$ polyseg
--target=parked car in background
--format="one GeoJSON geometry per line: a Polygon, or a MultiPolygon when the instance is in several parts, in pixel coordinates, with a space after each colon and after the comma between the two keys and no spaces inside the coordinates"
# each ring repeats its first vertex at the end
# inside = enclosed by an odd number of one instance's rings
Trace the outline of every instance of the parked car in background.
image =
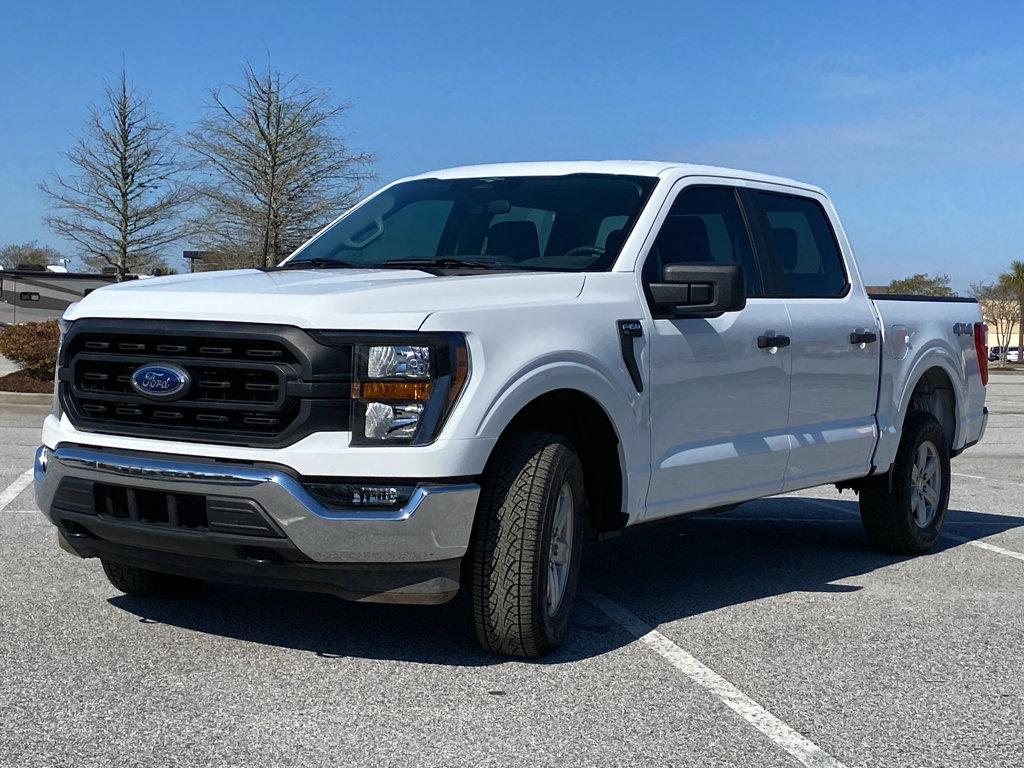
{"type": "MultiPolygon", "coordinates": [[[[1006,348],[1006,362],[1019,362],[1020,358],[1019,347],[1015,346],[1006,348]]],[[[1003,347],[999,346],[993,346],[990,350],[988,358],[990,362],[996,362],[1002,360],[1003,347]]]]}
{"type": "Polygon", "coordinates": [[[26,267],[10,270],[0,269],[0,326],[18,323],[36,322],[60,318],[71,304],[80,300],[97,288],[117,282],[117,276],[97,273],[76,273],[64,271],[54,271],[40,267],[26,267]]]}
{"type": "Polygon", "coordinates": [[[539,657],[559,644],[568,629],[584,540],[613,535],[626,527],[829,483],[856,490],[868,540],[886,553],[918,554],[939,538],[951,489],[950,458],[978,442],[986,429],[987,337],[977,300],[867,293],[833,203],[820,188],[787,179],[728,169],[654,162],[509,163],[436,171],[391,184],[342,216],[277,268],[176,276],[121,284],[86,297],[66,314],[53,413],[46,419],[35,464],[36,499],[69,553],[101,559],[109,581],[126,594],[150,598],[193,594],[206,579],[329,592],[356,600],[419,604],[442,603],[467,590],[466,608],[483,647],[504,654],[539,657]]]}

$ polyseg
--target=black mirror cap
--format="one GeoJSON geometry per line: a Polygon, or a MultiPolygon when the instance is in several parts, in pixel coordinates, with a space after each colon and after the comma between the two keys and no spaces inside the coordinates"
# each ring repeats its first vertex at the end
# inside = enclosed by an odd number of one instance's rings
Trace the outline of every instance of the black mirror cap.
{"type": "Polygon", "coordinates": [[[651,298],[658,317],[682,318],[689,317],[716,317],[725,313],[742,310],[746,302],[744,269],[739,265],[725,265],[710,263],[682,263],[663,266],[662,282],[650,284],[651,298]]]}

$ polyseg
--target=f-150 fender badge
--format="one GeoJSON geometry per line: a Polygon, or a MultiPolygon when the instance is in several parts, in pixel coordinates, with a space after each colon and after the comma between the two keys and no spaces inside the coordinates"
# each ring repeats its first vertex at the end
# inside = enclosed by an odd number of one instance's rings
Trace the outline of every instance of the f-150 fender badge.
{"type": "Polygon", "coordinates": [[[639,319],[617,320],[621,351],[624,363],[634,385],[638,393],[643,392],[644,387],[634,347],[634,339],[643,336],[643,327],[639,319]]]}

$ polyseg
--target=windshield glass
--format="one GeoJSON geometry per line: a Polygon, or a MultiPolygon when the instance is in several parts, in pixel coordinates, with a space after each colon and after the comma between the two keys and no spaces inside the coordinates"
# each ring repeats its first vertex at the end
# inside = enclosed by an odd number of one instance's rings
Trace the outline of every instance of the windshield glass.
{"type": "Polygon", "coordinates": [[[386,267],[388,262],[415,260],[462,260],[474,268],[582,271],[609,270],[657,180],[653,178],[596,174],[447,180],[427,179],[397,184],[362,205],[312,241],[287,263],[290,268],[307,261],[318,266],[386,267]]]}

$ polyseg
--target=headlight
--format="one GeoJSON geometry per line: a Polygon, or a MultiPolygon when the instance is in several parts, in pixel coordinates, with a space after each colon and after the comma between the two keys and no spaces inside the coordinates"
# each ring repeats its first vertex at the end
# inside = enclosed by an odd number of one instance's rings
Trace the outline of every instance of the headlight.
{"type": "Polygon", "coordinates": [[[317,338],[330,344],[357,342],[353,347],[351,398],[352,445],[424,445],[435,439],[465,386],[471,368],[464,335],[452,333],[426,334],[376,334],[359,337],[339,332],[320,332],[317,338]]]}
{"type": "Polygon", "coordinates": [[[367,358],[367,378],[372,379],[400,378],[411,379],[431,379],[431,348],[425,346],[403,345],[370,346],[367,358]]]}
{"type": "Polygon", "coordinates": [[[411,439],[417,432],[424,409],[424,404],[418,403],[387,404],[378,401],[366,403],[364,422],[364,437],[377,440],[388,440],[411,439]]]}

